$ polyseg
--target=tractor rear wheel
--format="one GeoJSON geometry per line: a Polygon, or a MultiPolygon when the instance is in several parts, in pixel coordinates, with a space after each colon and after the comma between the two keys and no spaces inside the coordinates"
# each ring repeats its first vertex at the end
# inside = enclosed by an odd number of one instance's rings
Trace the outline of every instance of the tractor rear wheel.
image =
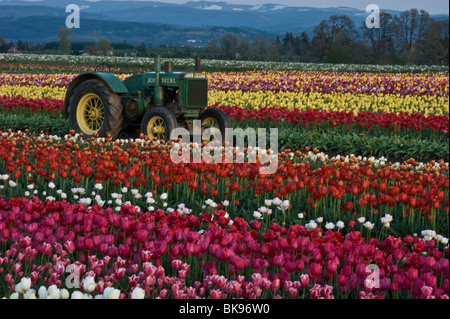
{"type": "Polygon", "coordinates": [[[70,128],[74,130],[78,133],[83,133],[84,138],[90,138],[96,133],[101,137],[107,137],[108,133],[115,140],[121,131],[123,120],[123,109],[120,96],[114,93],[100,80],[89,80],[84,82],[76,88],[70,100],[68,109],[70,128]]]}
{"type": "MultiPolygon", "coordinates": [[[[205,129],[210,129],[210,133],[213,135],[218,135],[217,132],[221,134],[223,146],[228,139],[226,133],[227,135],[227,129],[231,128],[231,123],[229,118],[222,110],[215,108],[208,108],[202,113],[200,117],[202,129],[202,136],[205,129]]],[[[214,139],[210,139],[205,142],[209,142],[214,139]]],[[[203,135],[202,138],[203,141],[203,135]]]]}
{"type": "Polygon", "coordinates": [[[151,140],[155,139],[162,140],[166,142],[170,141],[170,136],[172,131],[177,128],[177,121],[175,115],[165,107],[155,107],[146,113],[143,119],[141,126],[141,133],[148,136],[151,140]]]}

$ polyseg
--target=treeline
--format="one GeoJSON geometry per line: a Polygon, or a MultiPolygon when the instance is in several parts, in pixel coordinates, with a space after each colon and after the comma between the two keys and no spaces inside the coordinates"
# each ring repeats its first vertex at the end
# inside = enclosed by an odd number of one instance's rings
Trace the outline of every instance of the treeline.
{"type": "Polygon", "coordinates": [[[240,39],[233,35],[228,35],[208,44],[207,50],[210,58],[254,60],[276,60],[306,62],[372,64],[400,64],[449,65],[449,20],[433,20],[425,10],[410,9],[397,16],[384,12],[380,12],[380,21],[379,28],[368,29],[366,25],[356,26],[348,16],[342,15],[331,16],[328,20],[323,20],[314,30],[310,37],[305,31],[298,36],[291,32],[286,34],[282,39],[265,40],[261,39],[250,42],[245,39],[240,39]]]}
{"type": "MultiPolygon", "coordinates": [[[[370,64],[449,65],[449,20],[434,20],[425,10],[410,9],[396,16],[386,12],[380,12],[379,28],[368,28],[365,23],[357,27],[347,15],[336,15],[322,21],[316,26],[311,34],[304,32],[297,34],[293,32],[286,33],[283,37],[274,39],[256,39],[252,41],[233,34],[227,34],[209,41],[207,46],[200,48],[188,45],[181,48],[170,48],[162,47],[156,48],[142,42],[138,47],[125,43],[109,43],[105,38],[97,43],[70,43],[71,34],[62,29],[58,31],[59,42],[54,42],[38,46],[34,46],[26,42],[18,41],[16,48],[23,52],[40,50],[45,51],[58,50],[62,53],[100,55],[128,55],[144,57],[150,57],[163,52],[166,57],[173,58],[190,58],[196,55],[209,59],[247,60],[303,62],[370,64]]],[[[7,52],[14,44],[7,44],[0,36],[0,52],[7,52]]]]}

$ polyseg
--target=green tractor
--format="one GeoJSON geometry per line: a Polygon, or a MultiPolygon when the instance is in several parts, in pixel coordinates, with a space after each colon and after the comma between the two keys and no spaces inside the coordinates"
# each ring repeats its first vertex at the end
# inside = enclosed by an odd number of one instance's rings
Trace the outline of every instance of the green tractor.
{"type": "Polygon", "coordinates": [[[225,130],[231,127],[229,117],[222,111],[215,108],[208,108],[208,77],[200,71],[200,59],[196,57],[195,72],[173,72],[173,65],[170,61],[165,63],[165,70],[161,73],[161,59],[158,55],[155,59],[155,71],[131,76],[122,82],[119,78],[110,73],[96,72],[81,74],[72,81],[68,88],[65,98],[63,115],[68,119],[71,129],[78,133],[83,133],[84,138],[89,138],[96,134],[100,137],[106,137],[109,133],[113,139],[117,138],[120,132],[125,130],[134,131],[138,130],[151,139],[169,141],[172,130],[178,127],[182,127],[193,133],[193,121],[197,119],[201,120],[202,132],[206,129],[219,130],[225,142],[225,130]]]}

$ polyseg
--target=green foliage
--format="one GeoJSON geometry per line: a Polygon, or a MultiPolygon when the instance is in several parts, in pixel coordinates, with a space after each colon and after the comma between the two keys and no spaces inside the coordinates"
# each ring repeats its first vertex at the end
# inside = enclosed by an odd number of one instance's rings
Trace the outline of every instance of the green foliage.
{"type": "Polygon", "coordinates": [[[62,119],[57,115],[52,115],[45,112],[37,113],[32,114],[28,112],[6,112],[2,111],[0,114],[0,131],[6,131],[10,129],[14,131],[24,131],[28,129],[31,132],[41,133],[41,132],[53,135],[63,136],[69,132],[69,125],[66,119],[62,119]]]}

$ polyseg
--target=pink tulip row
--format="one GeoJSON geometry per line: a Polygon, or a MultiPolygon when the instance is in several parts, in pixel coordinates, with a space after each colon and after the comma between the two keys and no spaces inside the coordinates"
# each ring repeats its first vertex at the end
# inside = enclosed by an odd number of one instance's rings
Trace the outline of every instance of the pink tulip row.
{"type": "MultiPolygon", "coordinates": [[[[333,93],[370,94],[370,95],[389,94],[404,96],[413,95],[423,95],[428,96],[433,95],[449,97],[449,74],[388,74],[348,73],[281,71],[259,71],[257,72],[223,73],[218,72],[208,74],[210,85],[210,90],[229,91],[239,90],[245,92],[271,91],[278,92],[333,93]]],[[[8,74],[2,73],[0,77],[0,85],[39,86],[58,87],[62,88],[67,87],[76,75],[68,74],[8,74]]],[[[117,75],[122,81],[130,75],[124,74],[117,75]]]]}
{"type": "Polygon", "coordinates": [[[393,94],[403,96],[414,95],[435,95],[449,97],[449,78],[448,74],[420,74],[346,73],[318,72],[305,72],[293,71],[289,72],[271,71],[260,71],[256,72],[222,73],[212,73],[210,77],[210,90],[231,91],[239,90],[245,92],[271,91],[278,92],[333,93],[370,94],[370,95],[389,94],[393,94]]]}
{"type": "Polygon", "coordinates": [[[0,280],[8,286],[0,293],[0,297],[8,296],[15,292],[17,284],[26,277],[31,279],[31,287],[36,289],[43,285],[64,288],[68,265],[76,265],[81,277],[95,277],[95,291],[91,285],[88,292],[81,284],[80,289],[92,294],[101,294],[108,286],[122,290],[121,298],[130,297],[134,289],[141,288],[147,298],[324,298],[449,298],[449,272],[448,247],[443,250],[432,240],[407,236],[403,238],[388,237],[382,241],[375,238],[364,238],[349,225],[348,233],[325,231],[318,227],[312,230],[296,225],[286,228],[274,223],[267,232],[263,233],[259,222],[248,223],[240,216],[233,220],[223,211],[217,211],[213,214],[183,215],[176,211],[169,213],[160,210],[153,213],[139,212],[134,206],[123,206],[119,214],[108,208],[104,210],[97,206],[70,205],[66,202],[43,202],[36,198],[31,199],[17,198],[6,201],[0,198],[0,280]],[[371,264],[379,268],[376,282],[367,270],[371,264]]]}

